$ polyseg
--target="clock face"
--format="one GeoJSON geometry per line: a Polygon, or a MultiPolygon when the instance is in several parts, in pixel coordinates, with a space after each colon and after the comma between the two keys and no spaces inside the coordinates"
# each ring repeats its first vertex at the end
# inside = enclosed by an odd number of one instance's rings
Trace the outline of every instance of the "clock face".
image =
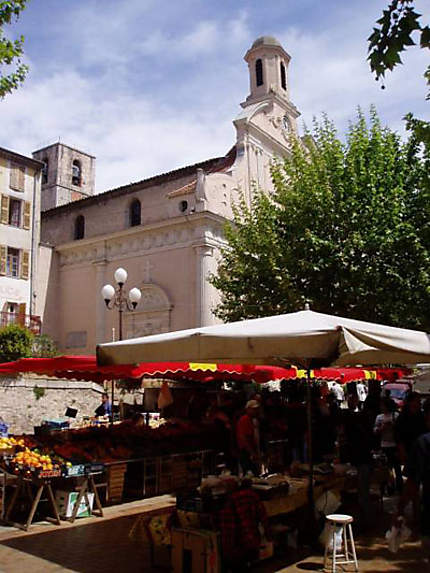
{"type": "Polygon", "coordinates": [[[289,119],[287,115],[284,115],[283,118],[283,127],[286,131],[290,131],[291,127],[289,119]]]}

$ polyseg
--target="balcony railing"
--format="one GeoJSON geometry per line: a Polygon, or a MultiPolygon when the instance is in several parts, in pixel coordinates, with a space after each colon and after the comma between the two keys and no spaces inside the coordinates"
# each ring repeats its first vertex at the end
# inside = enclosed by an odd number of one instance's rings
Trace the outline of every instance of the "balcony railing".
{"type": "Polygon", "coordinates": [[[41,320],[39,316],[19,314],[17,313],[0,312],[0,329],[10,324],[18,324],[29,329],[32,332],[37,335],[41,333],[41,320]]]}

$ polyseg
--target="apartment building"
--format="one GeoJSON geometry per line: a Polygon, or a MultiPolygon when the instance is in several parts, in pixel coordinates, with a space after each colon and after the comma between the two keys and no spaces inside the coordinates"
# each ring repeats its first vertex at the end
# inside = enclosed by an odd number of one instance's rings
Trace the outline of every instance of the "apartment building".
{"type": "Polygon", "coordinates": [[[15,322],[26,326],[36,332],[40,331],[40,319],[33,314],[36,302],[35,281],[40,234],[41,175],[44,163],[0,147],[0,327],[15,322]]]}

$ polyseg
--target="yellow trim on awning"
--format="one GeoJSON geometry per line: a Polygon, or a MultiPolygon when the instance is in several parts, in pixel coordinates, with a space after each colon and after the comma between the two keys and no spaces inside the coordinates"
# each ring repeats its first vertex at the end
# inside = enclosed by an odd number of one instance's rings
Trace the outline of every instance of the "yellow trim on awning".
{"type": "Polygon", "coordinates": [[[189,363],[190,370],[193,371],[207,371],[216,372],[217,370],[217,364],[205,363],[189,363]]]}

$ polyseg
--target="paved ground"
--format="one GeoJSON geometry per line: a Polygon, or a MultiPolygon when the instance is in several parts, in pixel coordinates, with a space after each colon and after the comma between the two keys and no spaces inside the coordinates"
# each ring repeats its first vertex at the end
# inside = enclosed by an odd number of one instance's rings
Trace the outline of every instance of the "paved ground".
{"type": "MultiPolygon", "coordinates": [[[[131,538],[129,533],[138,516],[144,509],[155,508],[157,503],[164,507],[172,501],[167,495],[158,502],[136,502],[106,509],[106,518],[89,518],[70,524],[65,523],[59,527],[49,524],[38,524],[27,533],[6,527],[0,527],[0,573],[49,573],[62,571],[66,572],[89,573],[133,572],[151,571],[148,549],[141,541],[139,537],[131,538]]],[[[418,540],[405,544],[396,555],[389,554],[383,535],[390,517],[379,515],[371,535],[357,537],[357,548],[361,572],[376,573],[382,571],[396,573],[423,573],[430,570],[430,566],[424,563],[420,544],[418,540]]],[[[322,554],[316,554],[303,558],[304,551],[289,554],[282,558],[273,559],[253,568],[254,573],[322,571],[322,554]]]]}

